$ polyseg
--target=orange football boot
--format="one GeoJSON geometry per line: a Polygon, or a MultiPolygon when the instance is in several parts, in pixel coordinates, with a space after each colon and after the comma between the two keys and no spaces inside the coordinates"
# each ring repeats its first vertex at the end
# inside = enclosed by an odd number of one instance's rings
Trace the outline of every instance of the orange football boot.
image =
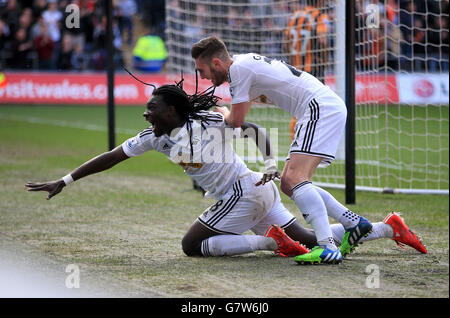
{"type": "Polygon", "coordinates": [[[288,236],[285,233],[283,229],[276,225],[271,225],[268,229],[264,235],[266,237],[270,237],[274,239],[279,247],[275,250],[275,254],[278,254],[283,257],[291,257],[304,254],[311,251],[303,245],[298,242],[293,240],[288,236]]]}
{"type": "Polygon", "coordinates": [[[394,236],[392,239],[397,243],[397,245],[404,249],[404,245],[410,246],[414,248],[420,252],[426,254],[427,252],[426,246],[422,242],[418,235],[413,231],[409,229],[409,228],[401,217],[399,213],[392,212],[385,218],[383,222],[391,226],[393,230],[394,236]]]}

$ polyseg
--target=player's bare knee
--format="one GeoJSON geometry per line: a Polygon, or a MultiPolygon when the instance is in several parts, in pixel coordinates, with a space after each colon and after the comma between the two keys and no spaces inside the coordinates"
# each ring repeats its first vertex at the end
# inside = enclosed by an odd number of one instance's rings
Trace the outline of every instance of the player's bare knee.
{"type": "Polygon", "coordinates": [[[288,195],[290,197],[292,194],[292,188],[293,186],[291,181],[289,177],[284,175],[284,176],[281,177],[280,188],[284,194],[288,195]]]}

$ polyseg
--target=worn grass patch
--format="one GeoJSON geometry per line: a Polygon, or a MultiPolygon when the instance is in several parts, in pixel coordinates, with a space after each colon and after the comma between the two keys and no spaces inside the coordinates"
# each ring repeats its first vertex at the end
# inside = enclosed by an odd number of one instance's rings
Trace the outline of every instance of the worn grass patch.
{"type": "MultiPolygon", "coordinates": [[[[0,239],[19,242],[41,254],[62,264],[80,264],[81,278],[94,276],[103,281],[109,281],[132,296],[154,297],[156,292],[164,297],[432,297],[449,297],[449,284],[449,222],[448,196],[404,195],[388,195],[358,192],[357,203],[350,208],[376,222],[382,221],[389,211],[401,211],[409,226],[421,234],[430,254],[422,255],[410,248],[403,250],[397,247],[393,241],[385,239],[364,243],[340,266],[299,266],[290,258],[278,257],[269,252],[258,252],[235,257],[195,258],[185,256],[181,249],[181,239],[197,216],[214,201],[192,190],[191,180],[182,173],[181,169],[159,154],[147,154],[139,158],[133,158],[102,174],[90,176],[65,188],[62,193],[47,202],[45,193],[28,193],[23,185],[28,181],[44,181],[59,178],[92,157],[106,150],[106,134],[102,132],[48,125],[40,123],[33,124],[0,119],[0,239]],[[379,288],[368,288],[366,282],[371,276],[366,270],[373,263],[379,268],[379,288]]],[[[284,204],[306,225],[293,203],[283,195],[284,204]]],[[[329,190],[339,201],[344,202],[344,191],[329,190]]],[[[119,134],[118,141],[124,140],[129,135],[119,134]]]]}

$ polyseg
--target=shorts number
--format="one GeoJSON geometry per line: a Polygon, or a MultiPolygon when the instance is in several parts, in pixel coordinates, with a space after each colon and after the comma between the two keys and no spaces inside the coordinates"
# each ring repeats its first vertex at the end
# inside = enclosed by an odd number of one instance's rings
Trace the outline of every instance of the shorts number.
{"type": "Polygon", "coordinates": [[[215,203],[215,204],[210,207],[209,211],[212,212],[216,211],[223,203],[223,200],[219,200],[219,201],[215,203]]]}

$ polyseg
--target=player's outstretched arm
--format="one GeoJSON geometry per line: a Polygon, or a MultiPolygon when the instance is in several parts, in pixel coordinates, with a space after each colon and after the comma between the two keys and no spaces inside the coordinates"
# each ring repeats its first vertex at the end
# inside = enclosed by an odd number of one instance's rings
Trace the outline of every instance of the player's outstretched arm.
{"type": "Polygon", "coordinates": [[[47,191],[48,193],[47,200],[61,192],[64,187],[69,183],[89,175],[104,171],[129,158],[123,151],[122,146],[119,146],[108,152],[106,152],[86,162],[65,177],[58,180],[40,183],[29,182],[25,185],[28,191],[47,191]]]}
{"type": "Polygon", "coordinates": [[[268,182],[276,178],[280,178],[280,174],[277,167],[277,163],[274,156],[271,146],[270,139],[265,129],[258,125],[250,122],[243,122],[245,123],[241,126],[243,137],[251,137],[255,142],[258,148],[263,156],[266,168],[266,172],[263,176],[261,180],[255,184],[256,186],[263,185],[268,182]]]}

